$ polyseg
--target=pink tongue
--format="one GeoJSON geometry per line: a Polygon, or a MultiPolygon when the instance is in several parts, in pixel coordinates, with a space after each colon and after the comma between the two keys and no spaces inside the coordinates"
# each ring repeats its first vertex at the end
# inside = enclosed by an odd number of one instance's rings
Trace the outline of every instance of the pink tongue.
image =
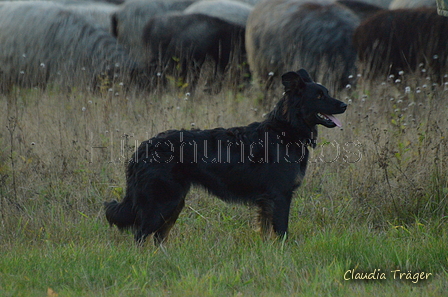
{"type": "Polygon", "coordinates": [[[325,114],[326,118],[327,117],[337,125],[335,126],[342,127],[342,123],[337,118],[332,115],[325,114]]]}

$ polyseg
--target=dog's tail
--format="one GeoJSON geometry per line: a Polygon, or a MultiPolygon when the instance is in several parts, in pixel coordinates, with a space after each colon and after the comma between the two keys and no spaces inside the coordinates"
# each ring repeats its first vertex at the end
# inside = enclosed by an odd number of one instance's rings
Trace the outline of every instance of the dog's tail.
{"type": "Polygon", "coordinates": [[[136,214],[133,210],[132,203],[130,203],[125,200],[121,203],[119,203],[115,200],[104,203],[105,210],[107,219],[110,225],[116,225],[120,230],[132,228],[137,224],[136,220],[137,218],[136,214]]]}

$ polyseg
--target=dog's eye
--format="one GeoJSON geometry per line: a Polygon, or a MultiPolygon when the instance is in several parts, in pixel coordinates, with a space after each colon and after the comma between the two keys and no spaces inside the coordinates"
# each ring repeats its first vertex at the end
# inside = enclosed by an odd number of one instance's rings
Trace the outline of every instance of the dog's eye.
{"type": "Polygon", "coordinates": [[[317,94],[317,98],[316,96],[317,99],[322,99],[323,98],[323,94],[321,93],[317,94]]]}

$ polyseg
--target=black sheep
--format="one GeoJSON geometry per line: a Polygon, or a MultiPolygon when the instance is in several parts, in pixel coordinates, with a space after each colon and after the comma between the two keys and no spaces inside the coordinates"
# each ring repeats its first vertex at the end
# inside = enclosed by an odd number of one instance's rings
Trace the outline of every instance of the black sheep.
{"type": "Polygon", "coordinates": [[[143,42],[149,50],[151,59],[149,64],[151,73],[155,72],[164,77],[179,75],[183,82],[188,82],[191,90],[193,90],[198,80],[201,68],[207,57],[211,58],[215,65],[213,80],[218,82],[221,76],[224,72],[231,58],[232,53],[240,53],[244,48],[244,28],[236,24],[233,24],[217,18],[201,14],[166,14],[152,18],[143,29],[143,42]]]}
{"type": "Polygon", "coordinates": [[[417,70],[422,63],[427,73],[435,74],[439,78],[446,72],[448,49],[448,19],[437,14],[436,9],[426,8],[418,9],[403,9],[380,12],[362,23],[356,30],[354,36],[354,44],[358,52],[359,60],[370,76],[385,75],[392,74],[397,75],[399,71],[412,72],[417,70]]]}

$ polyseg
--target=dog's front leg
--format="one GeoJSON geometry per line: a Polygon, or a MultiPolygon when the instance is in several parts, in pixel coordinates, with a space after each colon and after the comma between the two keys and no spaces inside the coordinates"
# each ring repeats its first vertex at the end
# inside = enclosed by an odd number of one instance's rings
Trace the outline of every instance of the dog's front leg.
{"type": "Polygon", "coordinates": [[[280,197],[274,201],[274,208],[272,220],[274,232],[280,237],[283,237],[287,235],[289,216],[290,209],[291,199],[290,197],[280,197]]]}
{"type": "Polygon", "coordinates": [[[261,231],[261,234],[264,240],[265,240],[269,239],[273,237],[273,221],[272,223],[274,204],[272,200],[273,199],[266,199],[266,197],[257,200],[257,204],[259,208],[258,217],[259,230],[261,231]]]}

